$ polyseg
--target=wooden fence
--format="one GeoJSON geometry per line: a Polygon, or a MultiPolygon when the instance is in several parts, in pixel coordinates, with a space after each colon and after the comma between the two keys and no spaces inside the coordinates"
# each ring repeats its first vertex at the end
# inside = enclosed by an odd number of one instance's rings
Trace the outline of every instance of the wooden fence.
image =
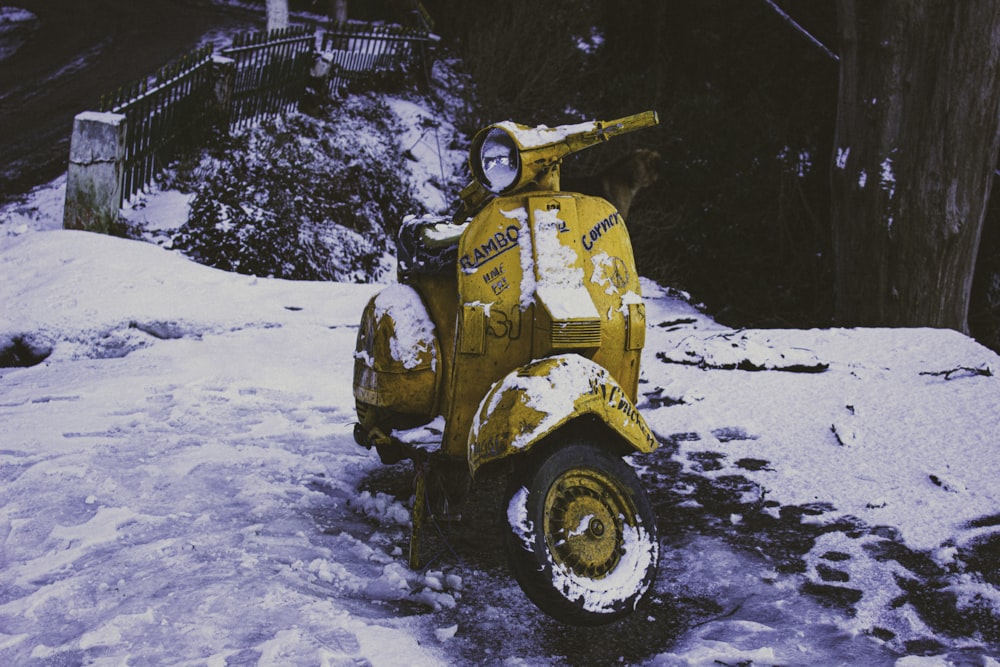
{"type": "Polygon", "coordinates": [[[329,92],[336,94],[348,87],[354,87],[361,82],[375,81],[379,75],[389,71],[398,72],[414,64],[424,67],[424,47],[432,38],[428,32],[396,25],[377,25],[362,23],[338,23],[325,32],[322,43],[321,52],[331,58],[331,69],[328,80],[329,92]]]}
{"type": "MultiPolygon", "coordinates": [[[[75,117],[68,172],[64,227],[73,229],[111,230],[122,204],[146,186],[181,148],[198,146],[213,127],[242,128],[260,118],[293,110],[303,98],[316,51],[316,35],[311,27],[295,27],[271,32],[240,35],[217,57],[209,46],[195,50],[176,63],[161,69],[154,77],[119,89],[101,99],[99,112],[83,112],[75,117]]],[[[325,33],[322,50],[333,66],[318,88],[328,94],[352,83],[375,80],[383,72],[404,70],[418,58],[424,66],[425,44],[433,38],[427,32],[394,26],[354,24],[339,24],[325,33]]]]}
{"type": "Polygon", "coordinates": [[[126,117],[122,162],[120,196],[122,200],[128,200],[140,189],[150,182],[157,172],[183,147],[196,145],[203,137],[204,117],[211,102],[212,88],[211,64],[212,48],[207,46],[189,53],[176,63],[163,67],[151,80],[144,80],[122,88],[100,99],[99,110],[122,114],[126,117]]]}
{"type": "Polygon", "coordinates": [[[222,55],[233,59],[236,64],[235,79],[231,95],[229,123],[231,127],[242,127],[250,124],[258,118],[292,110],[301,98],[315,47],[315,36],[311,28],[299,26],[265,33],[256,33],[241,35],[234,40],[233,46],[222,51],[222,55]]]}

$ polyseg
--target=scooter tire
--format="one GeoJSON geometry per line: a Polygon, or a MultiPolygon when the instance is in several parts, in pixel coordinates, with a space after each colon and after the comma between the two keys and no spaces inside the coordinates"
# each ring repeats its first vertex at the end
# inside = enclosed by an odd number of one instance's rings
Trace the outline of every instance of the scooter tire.
{"type": "Polygon", "coordinates": [[[597,441],[575,438],[571,442],[559,443],[533,455],[524,467],[512,476],[505,498],[505,549],[509,565],[523,592],[544,612],[565,624],[589,626],[611,623],[633,612],[653,583],[657,569],[659,549],[654,515],[634,470],[624,460],[601,447],[597,441]]]}

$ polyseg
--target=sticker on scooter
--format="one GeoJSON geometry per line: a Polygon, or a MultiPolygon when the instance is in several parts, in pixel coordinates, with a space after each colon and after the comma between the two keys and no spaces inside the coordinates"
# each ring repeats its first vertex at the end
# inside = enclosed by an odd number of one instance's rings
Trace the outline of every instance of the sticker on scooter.
{"type": "Polygon", "coordinates": [[[482,244],[460,258],[459,263],[462,269],[468,272],[472,272],[511,249],[518,247],[519,228],[515,225],[510,225],[504,231],[496,232],[487,242],[482,244]]]}
{"type": "Polygon", "coordinates": [[[490,286],[494,294],[498,296],[508,289],[510,285],[505,275],[505,268],[503,263],[489,270],[483,277],[484,282],[490,286]]]}
{"type": "Polygon", "coordinates": [[[603,381],[601,376],[590,378],[590,394],[600,396],[606,400],[608,406],[613,408],[624,415],[627,419],[635,423],[643,435],[653,448],[659,443],[653,434],[646,428],[645,423],[636,407],[622,391],[620,387],[615,384],[610,385],[603,381]]]}
{"type": "Polygon", "coordinates": [[[505,311],[493,305],[490,310],[489,323],[487,332],[490,336],[503,339],[518,340],[521,334],[521,324],[520,311],[515,308],[510,315],[505,311]]]}
{"type": "Polygon", "coordinates": [[[582,243],[586,250],[591,251],[595,245],[604,235],[608,230],[618,226],[624,221],[619,212],[614,212],[606,218],[595,224],[588,232],[581,237],[582,243]]]}

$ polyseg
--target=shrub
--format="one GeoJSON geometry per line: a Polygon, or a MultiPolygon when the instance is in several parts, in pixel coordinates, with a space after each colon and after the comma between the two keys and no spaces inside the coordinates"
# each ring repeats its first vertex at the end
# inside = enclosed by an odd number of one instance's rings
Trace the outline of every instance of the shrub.
{"type": "Polygon", "coordinates": [[[373,281],[384,277],[391,264],[386,258],[403,215],[423,212],[398,167],[403,157],[393,138],[397,132],[393,113],[374,97],[352,97],[320,119],[299,115],[265,121],[222,142],[202,161],[203,181],[193,200],[187,222],[179,229],[172,245],[200,263],[245,274],[301,280],[373,281]]]}

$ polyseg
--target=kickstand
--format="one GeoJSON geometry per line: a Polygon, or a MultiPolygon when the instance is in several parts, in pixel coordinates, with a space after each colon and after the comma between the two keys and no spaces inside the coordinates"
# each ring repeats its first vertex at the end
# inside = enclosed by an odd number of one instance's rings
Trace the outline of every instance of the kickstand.
{"type": "Polygon", "coordinates": [[[422,528],[425,521],[427,508],[426,497],[426,462],[419,463],[414,460],[415,478],[415,496],[411,522],[411,531],[409,549],[409,568],[414,571],[418,571],[420,566],[420,553],[422,528]]]}

